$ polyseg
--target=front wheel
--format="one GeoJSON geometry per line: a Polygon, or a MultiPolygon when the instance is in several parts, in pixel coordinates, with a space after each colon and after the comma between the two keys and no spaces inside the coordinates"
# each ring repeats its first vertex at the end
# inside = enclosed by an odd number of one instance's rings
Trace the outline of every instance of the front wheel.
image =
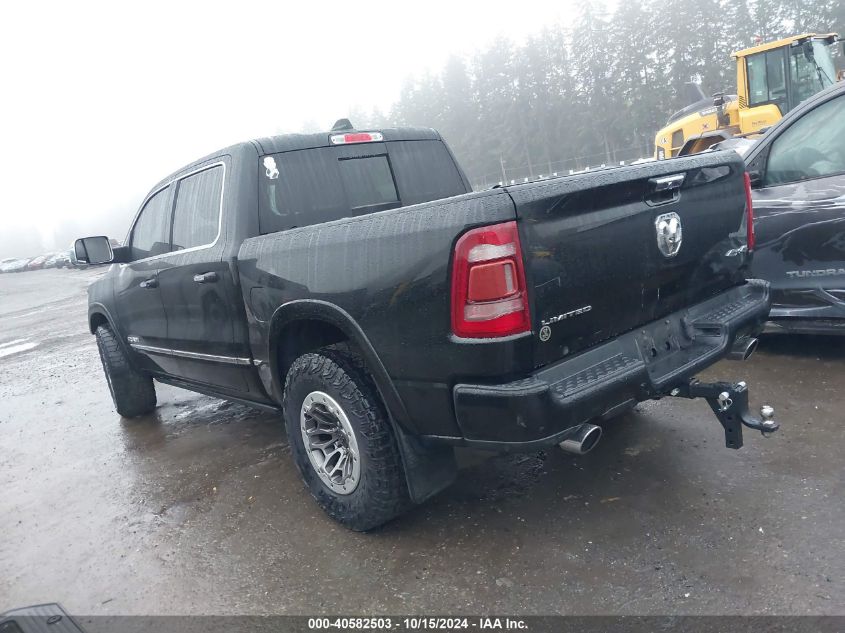
{"type": "Polygon", "coordinates": [[[286,377],[283,405],[287,433],[295,462],[313,497],[329,516],[350,529],[364,531],[380,526],[405,510],[410,504],[404,473],[395,437],[375,386],[357,358],[345,350],[326,348],[314,353],[304,354],[295,360],[286,377]]]}
{"type": "Polygon", "coordinates": [[[140,373],[132,367],[114,333],[108,325],[100,325],[96,330],[96,340],[105,375],[115,408],[121,416],[129,418],[136,417],[147,414],[153,411],[157,403],[155,388],[152,378],[148,375],[140,373]]]}

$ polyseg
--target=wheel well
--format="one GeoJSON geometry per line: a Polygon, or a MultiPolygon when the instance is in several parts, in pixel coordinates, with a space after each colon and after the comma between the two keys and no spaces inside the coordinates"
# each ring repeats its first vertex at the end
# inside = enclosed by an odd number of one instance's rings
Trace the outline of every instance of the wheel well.
{"type": "Polygon", "coordinates": [[[363,332],[352,322],[344,323],[331,313],[325,317],[319,314],[307,313],[295,316],[289,320],[274,320],[270,327],[268,357],[270,374],[268,387],[273,398],[281,403],[287,374],[294,361],[302,355],[337,343],[345,343],[360,360],[360,368],[369,374],[376,386],[392,421],[405,426],[409,431],[420,432],[410,420],[402,400],[385,368],[363,332]]]}
{"type": "Polygon", "coordinates": [[[421,503],[452,483],[456,477],[457,469],[453,447],[444,445],[437,447],[426,446],[397,423],[395,414],[399,411],[403,419],[408,420],[402,402],[377,358],[367,359],[366,339],[362,340],[359,347],[354,339],[338,327],[325,321],[305,318],[284,324],[275,339],[275,350],[271,352],[271,367],[275,361],[274,382],[278,387],[278,397],[282,394],[287,373],[296,358],[302,355],[336,343],[345,342],[360,354],[366,370],[370,372],[394,429],[398,446],[402,459],[406,482],[412,499],[417,503],[421,503]],[[383,379],[379,380],[380,374],[384,374],[383,379]]]}
{"type": "Polygon", "coordinates": [[[99,326],[104,325],[108,325],[108,320],[103,314],[99,313],[95,313],[90,316],[89,323],[89,328],[91,333],[94,334],[99,326]]]}
{"type": "Polygon", "coordinates": [[[297,320],[286,324],[280,332],[277,339],[277,365],[280,391],[283,389],[286,375],[290,367],[297,358],[306,353],[315,351],[323,347],[337,343],[348,341],[349,337],[339,328],[324,321],[312,320],[297,320]]]}

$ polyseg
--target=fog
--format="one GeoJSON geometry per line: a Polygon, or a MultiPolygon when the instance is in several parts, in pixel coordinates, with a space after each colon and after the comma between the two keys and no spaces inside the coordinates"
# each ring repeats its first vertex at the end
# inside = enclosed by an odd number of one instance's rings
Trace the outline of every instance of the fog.
{"type": "Polygon", "coordinates": [[[598,1],[552,0],[522,4],[433,0],[429,2],[288,3],[282,2],[150,2],[139,4],[7,3],[0,29],[0,54],[4,60],[0,87],[0,174],[0,258],[35,255],[68,247],[76,236],[102,234],[122,240],[142,198],[157,181],[186,163],[232,143],[277,133],[328,130],[336,119],[347,116],[360,128],[411,125],[435,127],[445,136],[476,189],[507,181],[644,158],[653,154],[654,135],[674,111],[687,104],[683,83],[698,81],[705,93],[735,92],[736,70],[730,53],[757,43],[805,32],[845,32],[845,4],[837,0],[657,0],[598,1]]]}
{"type": "Polygon", "coordinates": [[[407,77],[438,71],[450,54],[466,56],[502,35],[518,41],[550,24],[566,24],[576,6],[572,0],[527,3],[514,10],[513,3],[436,1],[415,4],[399,2],[282,2],[6,3],[0,31],[0,53],[3,59],[0,108],[2,195],[0,199],[0,257],[33,256],[47,250],[67,248],[74,236],[104,233],[122,240],[138,203],[155,182],[189,161],[230,143],[275,133],[329,128],[336,119],[359,111],[389,110],[407,77]]]}

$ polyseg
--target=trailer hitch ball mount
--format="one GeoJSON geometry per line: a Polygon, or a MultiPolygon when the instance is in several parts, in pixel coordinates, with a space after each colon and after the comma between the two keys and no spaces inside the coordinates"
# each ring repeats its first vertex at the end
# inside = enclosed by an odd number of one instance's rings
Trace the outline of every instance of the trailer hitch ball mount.
{"type": "Polygon", "coordinates": [[[700,398],[706,399],[713,412],[723,427],[727,447],[737,449],[743,446],[742,426],[757,430],[767,437],[778,430],[779,425],[774,419],[774,408],[768,405],[761,406],[759,419],[750,414],[748,400],[748,389],[745,382],[732,383],[722,382],[705,383],[693,378],[688,382],[672,389],[669,395],[691,399],[700,398]]]}

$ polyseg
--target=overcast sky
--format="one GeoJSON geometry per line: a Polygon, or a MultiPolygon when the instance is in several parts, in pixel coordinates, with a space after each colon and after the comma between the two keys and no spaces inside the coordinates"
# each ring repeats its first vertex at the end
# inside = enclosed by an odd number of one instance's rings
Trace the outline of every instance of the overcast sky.
{"type": "Polygon", "coordinates": [[[143,196],[157,180],[195,158],[234,142],[281,131],[296,131],[309,120],[327,128],[354,106],[390,108],[406,76],[439,69],[450,54],[470,55],[502,33],[518,41],[552,23],[571,21],[575,0],[512,3],[445,1],[336,2],[307,1],[237,2],[40,2],[5,2],[0,30],[0,73],[0,156],[3,187],[0,197],[0,230],[8,237],[28,227],[37,227],[50,248],[54,232],[71,223],[92,234],[108,215],[110,227],[132,214],[143,196]]]}

